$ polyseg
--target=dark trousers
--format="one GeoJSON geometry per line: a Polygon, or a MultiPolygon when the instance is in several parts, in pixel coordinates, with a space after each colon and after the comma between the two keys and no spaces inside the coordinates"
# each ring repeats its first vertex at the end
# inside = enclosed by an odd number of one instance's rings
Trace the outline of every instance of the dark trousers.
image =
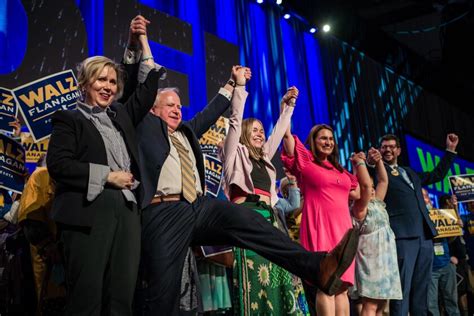
{"type": "Polygon", "coordinates": [[[316,278],[319,273],[319,264],[323,254],[309,252],[273,226],[261,215],[245,207],[228,202],[200,196],[192,205],[186,202],[165,202],[149,206],[142,212],[143,226],[142,230],[143,250],[143,257],[149,280],[145,301],[144,315],[179,315],[179,297],[181,274],[184,261],[189,245],[211,245],[228,244],[243,248],[251,249],[264,257],[303,279],[316,283],[316,278]]]}
{"type": "Polygon", "coordinates": [[[92,227],[61,226],[61,239],[64,245],[64,251],[66,266],[66,274],[68,297],[66,311],[66,315],[132,315],[132,303],[138,270],[140,251],[140,218],[136,205],[125,201],[121,192],[117,190],[106,189],[102,194],[110,195],[108,207],[97,211],[92,227]]]}
{"type": "Polygon", "coordinates": [[[428,291],[431,281],[431,276],[433,256],[433,244],[431,239],[426,239],[421,237],[419,238],[396,239],[398,261],[402,290],[403,300],[390,300],[390,315],[395,316],[407,316],[408,312],[412,315],[420,316],[427,315],[428,311],[428,291]]]}

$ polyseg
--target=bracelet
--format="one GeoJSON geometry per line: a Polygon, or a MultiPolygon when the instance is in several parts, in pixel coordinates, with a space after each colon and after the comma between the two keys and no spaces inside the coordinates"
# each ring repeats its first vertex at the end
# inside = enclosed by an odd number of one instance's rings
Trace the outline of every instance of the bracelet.
{"type": "Polygon", "coordinates": [[[151,55],[147,56],[143,56],[141,60],[143,62],[144,62],[151,59],[152,60],[155,58],[151,55]]]}
{"type": "Polygon", "coordinates": [[[358,162],[354,167],[356,168],[363,165],[367,165],[366,164],[365,162],[358,162]]]}
{"type": "Polygon", "coordinates": [[[229,79],[227,82],[227,84],[228,84],[233,87],[235,88],[236,87],[236,83],[233,79],[229,79]]]}

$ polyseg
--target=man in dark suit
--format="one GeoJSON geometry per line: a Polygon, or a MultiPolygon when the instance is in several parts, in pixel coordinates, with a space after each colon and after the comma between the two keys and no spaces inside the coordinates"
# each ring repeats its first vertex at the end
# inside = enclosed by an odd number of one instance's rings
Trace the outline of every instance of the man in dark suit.
{"type": "Polygon", "coordinates": [[[182,267],[189,245],[229,244],[253,250],[291,272],[321,287],[323,291],[331,293],[340,289],[338,283],[339,277],[349,266],[355,254],[357,239],[357,234],[351,231],[335,250],[328,254],[308,252],[266,221],[262,216],[243,206],[203,196],[205,186],[203,157],[198,141],[201,136],[229,107],[231,98],[240,98],[247,95],[243,86],[250,75],[249,69],[234,66],[231,79],[205,108],[189,121],[182,121],[180,99],[175,88],[159,90],[152,113],[148,114],[138,127],[140,166],[143,187],[142,222],[143,257],[149,285],[147,291],[144,310],[146,315],[179,315],[179,294],[182,267]]]}
{"type": "MultiPolygon", "coordinates": [[[[410,168],[398,166],[398,158],[401,153],[400,143],[397,136],[389,134],[382,137],[380,151],[386,167],[389,179],[389,185],[385,199],[386,207],[390,220],[390,224],[396,238],[398,262],[402,286],[403,300],[391,300],[390,305],[390,315],[408,315],[408,311],[412,315],[427,315],[427,295],[431,277],[433,254],[433,247],[432,238],[437,234],[434,226],[429,217],[422,193],[422,186],[432,184],[443,180],[456,156],[455,150],[458,143],[458,137],[454,134],[448,134],[446,141],[446,153],[432,172],[417,173],[410,168]]],[[[369,156],[369,162],[374,158],[369,156]]]]}

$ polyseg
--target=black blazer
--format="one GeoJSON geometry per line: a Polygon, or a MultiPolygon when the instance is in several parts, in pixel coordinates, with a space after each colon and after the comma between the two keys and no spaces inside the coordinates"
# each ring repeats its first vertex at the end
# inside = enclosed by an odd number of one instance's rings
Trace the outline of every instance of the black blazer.
{"type": "Polygon", "coordinates": [[[414,189],[405,181],[401,175],[395,176],[391,174],[392,169],[386,165],[389,181],[387,193],[385,198],[386,208],[389,215],[391,227],[395,234],[396,238],[407,238],[424,236],[430,239],[437,235],[434,225],[430,219],[428,213],[422,194],[422,186],[432,184],[443,180],[456,156],[456,155],[450,152],[447,152],[432,172],[417,173],[409,167],[402,167],[406,171],[414,186],[414,189]]]}
{"type": "MultiPolygon", "coordinates": [[[[140,173],[142,176],[142,189],[140,193],[141,208],[148,206],[156,192],[158,181],[161,171],[163,165],[170,152],[170,146],[168,136],[168,128],[167,123],[160,118],[149,113],[142,121],[137,128],[140,173]]],[[[204,164],[202,152],[198,140],[217,120],[227,109],[231,102],[221,94],[217,94],[203,110],[195,115],[190,121],[184,121],[179,125],[178,130],[182,131],[189,141],[196,159],[197,166],[201,181],[202,188],[205,188],[204,164]]]]}
{"type": "MultiPolygon", "coordinates": [[[[94,214],[102,208],[107,207],[108,201],[101,193],[93,202],[86,201],[89,178],[89,163],[108,165],[106,152],[102,137],[91,121],[86,118],[77,110],[57,111],[52,118],[53,130],[49,144],[47,159],[48,170],[56,184],[56,190],[52,208],[52,218],[58,222],[69,225],[92,226],[94,214]]],[[[124,104],[115,101],[110,107],[114,113],[109,113],[111,120],[121,133],[123,137],[131,159],[131,171],[136,179],[140,180],[140,174],[138,166],[138,154],[135,128],[152,107],[155,100],[159,79],[164,70],[157,71],[152,70],[144,83],[137,86],[135,91],[124,104]]],[[[136,82],[132,80],[132,85],[136,82]]]]}

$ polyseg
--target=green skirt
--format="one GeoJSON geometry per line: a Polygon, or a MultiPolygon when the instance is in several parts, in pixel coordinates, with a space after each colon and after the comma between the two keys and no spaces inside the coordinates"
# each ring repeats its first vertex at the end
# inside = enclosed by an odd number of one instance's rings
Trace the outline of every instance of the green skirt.
{"type": "MultiPolygon", "coordinates": [[[[282,268],[250,250],[238,248],[234,248],[233,288],[234,288],[233,303],[234,315],[310,315],[302,285],[301,280],[282,268]]],[[[258,202],[256,203],[245,203],[242,205],[254,210],[264,217],[276,227],[277,223],[274,217],[272,209],[265,203],[258,202]]]]}

